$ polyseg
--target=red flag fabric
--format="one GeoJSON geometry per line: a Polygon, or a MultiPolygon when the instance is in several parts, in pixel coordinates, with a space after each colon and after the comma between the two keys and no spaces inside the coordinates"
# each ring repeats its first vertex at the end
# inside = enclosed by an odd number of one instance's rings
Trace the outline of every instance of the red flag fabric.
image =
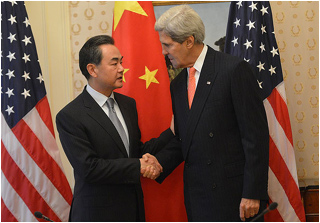
{"type": "MultiPolygon", "coordinates": [[[[155,137],[170,126],[172,114],[171,99],[169,85],[169,78],[158,34],[154,29],[155,19],[152,2],[148,1],[116,1],[114,8],[114,17],[112,34],[116,45],[123,56],[124,76],[124,86],[116,91],[129,96],[136,100],[139,119],[139,126],[141,130],[143,142],[155,137]]],[[[146,221],[187,221],[184,205],[182,164],[160,185],[152,180],[141,178],[144,193],[146,214],[146,221]]]]}
{"type": "Polygon", "coordinates": [[[1,26],[2,36],[1,43],[2,52],[1,63],[2,70],[1,81],[1,104],[2,108],[1,121],[1,220],[6,222],[15,221],[38,221],[34,215],[37,210],[54,221],[67,221],[72,197],[72,193],[68,182],[64,174],[58,147],[56,143],[49,105],[39,63],[34,40],[25,7],[23,2],[11,2],[5,1],[1,3],[1,26]]]}
{"type": "Polygon", "coordinates": [[[256,74],[258,84],[260,86],[268,121],[270,139],[269,142],[269,165],[268,194],[271,202],[277,202],[279,207],[275,210],[265,215],[265,221],[271,221],[278,222],[283,221],[287,222],[306,221],[304,209],[301,199],[298,182],[290,120],[286,100],[285,89],[282,72],[279,52],[274,32],[272,14],[270,3],[267,1],[252,2],[246,1],[242,2],[231,2],[227,30],[225,52],[243,58],[251,64],[256,74]]]}

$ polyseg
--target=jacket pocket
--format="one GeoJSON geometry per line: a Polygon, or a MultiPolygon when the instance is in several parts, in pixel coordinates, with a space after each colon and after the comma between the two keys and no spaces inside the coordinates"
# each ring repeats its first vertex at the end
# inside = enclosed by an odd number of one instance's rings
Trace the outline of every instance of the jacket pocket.
{"type": "Polygon", "coordinates": [[[242,175],[244,174],[244,169],[245,161],[243,160],[235,162],[234,163],[226,164],[224,170],[225,168],[225,173],[228,179],[229,178],[230,178],[242,175]]]}

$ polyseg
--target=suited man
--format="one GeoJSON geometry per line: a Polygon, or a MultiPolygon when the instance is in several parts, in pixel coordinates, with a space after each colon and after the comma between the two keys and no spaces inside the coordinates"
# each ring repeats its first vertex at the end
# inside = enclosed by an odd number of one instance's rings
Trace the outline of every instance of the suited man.
{"type": "Polygon", "coordinates": [[[204,44],[205,30],[203,23],[199,15],[189,5],[181,5],[168,9],[156,22],[154,30],[158,31],[164,55],[168,57],[175,68],[185,68],[171,83],[172,106],[174,115],[175,131],[177,139],[156,155],[164,170],[159,179],[159,183],[178,165],[185,160],[184,175],[184,191],[185,205],[189,221],[238,221],[252,218],[265,208],[268,198],[267,191],[268,169],[268,147],[269,140],[268,127],[264,107],[258,91],[258,85],[249,64],[238,58],[216,51],[204,44]],[[194,97],[191,91],[195,91],[194,97]]]}
{"type": "Polygon", "coordinates": [[[80,95],[61,110],[56,117],[57,128],[63,148],[74,170],[75,183],[73,199],[70,214],[70,221],[145,221],[143,195],[140,183],[140,175],[145,169],[150,170],[146,176],[153,179],[160,173],[160,164],[151,166],[143,160],[139,158],[144,152],[155,153],[174,137],[170,129],[163,132],[159,138],[151,140],[143,145],[140,140],[141,135],[138,125],[138,118],[135,100],[126,96],[113,92],[113,90],[122,87],[123,68],[122,63],[122,55],[114,45],[114,40],[110,36],[103,35],[90,38],[80,50],[79,57],[80,68],[89,83],[80,95]],[[125,133],[120,135],[120,130],[116,129],[111,112],[115,112],[125,133]],[[107,102],[111,97],[114,102],[113,108],[109,108],[107,102]]]}

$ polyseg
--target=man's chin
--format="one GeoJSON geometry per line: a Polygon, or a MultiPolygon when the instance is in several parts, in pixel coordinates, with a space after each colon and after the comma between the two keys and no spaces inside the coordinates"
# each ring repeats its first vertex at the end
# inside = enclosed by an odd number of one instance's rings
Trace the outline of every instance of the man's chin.
{"type": "Polygon", "coordinates": [[[123,81],[121,80],[122,81],[118,81],[116,85],[116,88],[122,88],[123,86],[123,81]]]}
{"type": "Polygon", "coordinates": [[[172,63],[172,65],[174,69],[178,69],[182,67],[181,66],[175,63],[172,63]]]}

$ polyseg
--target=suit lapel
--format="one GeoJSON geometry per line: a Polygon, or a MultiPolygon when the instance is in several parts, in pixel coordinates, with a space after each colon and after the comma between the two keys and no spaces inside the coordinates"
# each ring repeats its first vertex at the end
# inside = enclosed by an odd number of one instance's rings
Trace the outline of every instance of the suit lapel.
{"type": "Polygon", "coordinates": [[[83,94],[82,92],[84,105],[88,115],[94,120],[108,133],[118,146],[118,147],[125,156],[128,157],[125,147],[119,134],[111,121],[102,109],[85,89],[84,88],[83,94]]]}
{"type": "Polygon", "coordinates": [[[192,105],[187,121],[187,127],[185,147],[187,149],[186,153],[187,155],[192,139],[195,130],[203,110],[208,97],[210,93],[217,74],[215,71],[216,66],[219,66],[215,62],[215,51],[208,46],[208,51],[201,71],[200,76],[196,90],[192,105]]]}
{"type": "Polygon", "coordinates": [[[176,92],[176,97],[180,100],[176,100],[176,103],[180,103],[175,106],[183,109],[180,110],[184,113],[179,115],[182,115],[184,120],[186,120],[189,113],[188,95],[187,84],[188,75],[187,73],[187,69],[183,69],[181,72],[181,80],[178,81],[175,87],[174,91],[176,92]]]}

